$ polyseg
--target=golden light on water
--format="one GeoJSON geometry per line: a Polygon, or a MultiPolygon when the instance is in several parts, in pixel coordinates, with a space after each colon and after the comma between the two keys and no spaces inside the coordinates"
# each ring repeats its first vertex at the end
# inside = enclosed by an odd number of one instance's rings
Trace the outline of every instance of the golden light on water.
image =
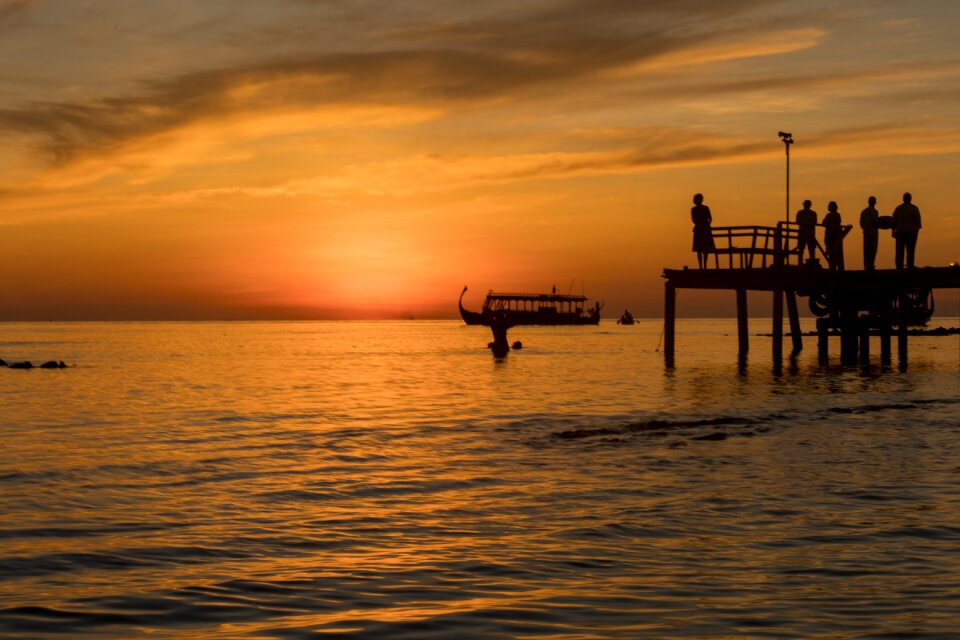
{"type": "Polygon", "coordinates": [[[3,509],[0,634],[224,636],[341,635],[396,637],[413,634],[500,635],[662,637],[664,629],[778,630],[783,632],[922,629],[938,633],[955,625],[950,588],[960,571],[952,550],[955,515],[955,403],[956,341],[930,336],[911,338],[911,374],[870,367],[841,370],[818,365],[816,350],[808,348],[776,375],[761,348],[737,363],[736,320],[680,319],[683,366],[665,370],[657,345],[662,323],[645,319],[630,327],[515,327],[510,337],[523,340],[524,349],[497,360],[483,346],[490,333],[458,322],[217,322],[5,323],[3,356],[20,361],[55,350],[73,365],[63,370],[0,370],[0,392],[16,401],[5,406],[0,501],[3,509]]]}

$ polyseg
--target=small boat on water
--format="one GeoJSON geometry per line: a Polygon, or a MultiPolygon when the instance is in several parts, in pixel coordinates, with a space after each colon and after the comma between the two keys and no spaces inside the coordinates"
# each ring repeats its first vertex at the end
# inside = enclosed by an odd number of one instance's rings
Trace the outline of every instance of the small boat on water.
{"type": "Polygon", "coordinates": [[[635,324],[635,320],[629,310],[625,310],[621,317],[617,322],[617,324],[622,325],[631,325],[635,324]]]}
{"type": "Polygon", "coordinates": [[[490,291],[487,295],[480,312],[470,311],[464,308],[461,300],[468,289],[465,285],[458,301],[461,317],[467,325],[481,325],[490,326],[495,316],[500,315],[510,326],[521,325],[599,325],[602,304],[598,302],[591,307],[587,306],[588,297],[573,295],[557,294],[555,290],[550,293],[506,293],[490,291]]]}

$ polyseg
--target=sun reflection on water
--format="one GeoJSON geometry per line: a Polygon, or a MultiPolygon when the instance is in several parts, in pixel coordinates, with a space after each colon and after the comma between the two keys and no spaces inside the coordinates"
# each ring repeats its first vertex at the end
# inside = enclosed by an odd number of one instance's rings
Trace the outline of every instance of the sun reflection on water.
{"type": "Polygon", "coordinates": [[[364,637],[575,637],[668,637],[683,630],[754,638],[759,627],[777,635],[852,637],[875,628],[950,630],[960,573],[951,551],[956,542],[957,356],[955,343],[918,341],[909,374],[876,369],[824,370],[806,353],[778,377],[760,353],[738,366],[735,335],[715,320],[681,323],[677,368],[665,369],[657,345],[659,323],[642,322],[633,328],[515,328],[526,348],[497,362],[485,348],[487,332],[450,322],[368,323],[245,323],[9,325],[4,349],[9,358],[61,357],[76,366],[60,371],[7,372],[0,379],[7,404],[0,472],[3,553],[0,557],[0,632],[123,636],[133,629],[165,637],[325,634],[364,637]]]}

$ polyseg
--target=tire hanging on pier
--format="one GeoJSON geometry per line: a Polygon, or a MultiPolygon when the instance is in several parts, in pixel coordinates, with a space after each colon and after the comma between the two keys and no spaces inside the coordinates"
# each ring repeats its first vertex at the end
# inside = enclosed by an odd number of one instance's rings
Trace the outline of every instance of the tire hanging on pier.
{"type": "Polygon", "coordinates": [[[820,291],[816,292],[811,292],[808,298],[808,305],[811,312],[818,317],[822,317],[830,313],[832,306],[826,292],[820,291]]]}

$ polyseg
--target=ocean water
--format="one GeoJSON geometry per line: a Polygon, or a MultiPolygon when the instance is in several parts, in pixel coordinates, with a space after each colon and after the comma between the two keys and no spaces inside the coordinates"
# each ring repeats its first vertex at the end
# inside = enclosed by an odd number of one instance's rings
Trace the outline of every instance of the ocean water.
{"type": "MultiPolygon", "coordinates": [[[[738,363],[734,320],[685,320],[678,323],[676,368],[666,369],[659,348],[661,322],[644,320],[632,327],[514,328],[509,337],[526,345],[498,361],[484,348],[490,332],[454,322],[136,323],[0,324],[0,356],[8,361],[61,359],[74,366],[63,370],[0,370],[0,637],[29,638],[960,638],[960,338],[911,337],[909,367],[842,367],[817,365],[815,342],[777,371],[770,362],[770,338],[752,337],[750,358],[738,363]]],[[[752,332],[769,332],[768,321],[752,321],[752,332]]]]}

